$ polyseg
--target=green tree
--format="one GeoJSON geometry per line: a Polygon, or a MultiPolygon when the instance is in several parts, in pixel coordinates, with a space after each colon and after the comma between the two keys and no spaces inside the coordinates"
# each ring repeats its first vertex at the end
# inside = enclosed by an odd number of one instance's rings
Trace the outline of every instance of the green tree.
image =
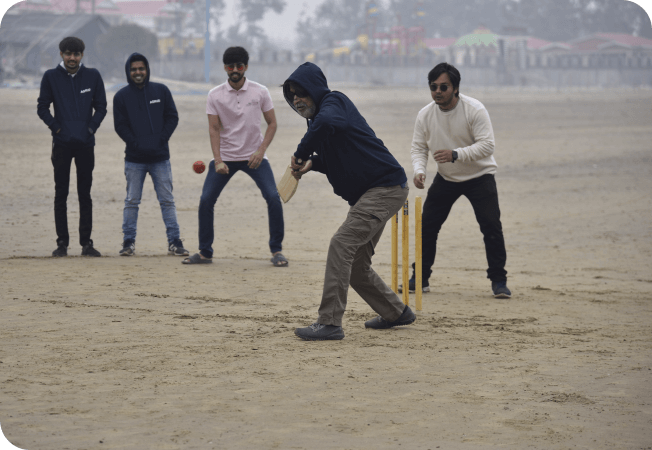
{"type": "Polygon", "coordinates": [[[622,0],[505,0],[503,4],[503,14],[506,20],[512,23],[521,23],[527,26],[533,36],[553,41],[566,41],[589,34],[601,32],[612,33],[636,34],[652,38],[652,30],[650,26],[650,19],[642,8],[634,3],[622,0]]]}
{"type": "MultiPolygon", "coordinates": [[[[332,47],[336,41],[355,38],[362,33],[371,33],[372,26],[367,15],[367,2],[352,0],[324,0],[316,9],[313,16],[309,16],[303,13],[298,22],[296,28],[300,46],[305,50],[315,50],[332,47]]],[[[375,22],[374,27],[376,32],[387,31],[391,23],[391,18],[380,1],[374,1],[375,5],[379,8],[379,13],[374,18],[375,22]]]]}
{"type": "Polygon", "coordinates": [[[228,28],[223,38],[229,45],[238,45],[248,47],[257,47],[264,44],[267,37],[259,23],[268,11],[272,11],[279,14],[284,11],[286,4],[286,0],[239,0],[238,5],[238,20],[228,28]]]}
{"type": "MultiPolygon", "coordinates": [[[[420,8],[424,12],[424,17],[419,17],[415,13],[420,2],[413,0],[390,0],[390,9],[400,20],[402,25],[409,27],[419,25],[424,26],[426,37],[458,37],[472,32],[482,25],[495,32],[499,31],[503,24],[501,6],[504,0],[449,0],[427,1],[422,2],[420,8]]],[[[556,2],[565,0],[552,0],[556,2]]]]}
{"type": "MultiPolygon", "coordinates": [[[[186,25],[188,25],[195,29],[197,33],[202,34],[205,32],[206,12],[206,0],[194,0],[194,2],[188,5],[189,12],[186,25]]],[[[211,29],[214,33],[219,28],[221,19],[223,15],[225,4],[224,0],[209,0],[210,2],[209,10],[211,25],[211,29]]]]}

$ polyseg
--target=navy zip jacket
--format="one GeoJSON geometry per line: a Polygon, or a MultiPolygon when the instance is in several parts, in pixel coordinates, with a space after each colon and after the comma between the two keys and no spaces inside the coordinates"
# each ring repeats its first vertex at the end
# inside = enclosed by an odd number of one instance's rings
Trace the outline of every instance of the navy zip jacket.
{"type": "MultiPolygon", "coordinates": [[[[297,159],[312,160],[312,169],[325,174],[337,195],[354,205],[365,192],[375,187],[394,186],[408,182],[403,168],[379,139],[348,97],[340,92],[332,91],[328,88],[326,79],[320,68],[314,64],[307,62],[297,68],[285,82],[284,87],[289,82],[295,83],[308,92],[316,107],[315,115],[308,122],[308,129],[294,154],[297,159]]],[[[287,88],[283,90],[286,100],[295,111],[292,95],[287,88]]]]}
{"type": "Polygon", "coordinates": [[[75,76],[70,76],[67,70],[59,65],[55,68],[47,70],[42,78],[39,97],[37,103],[37,114],[50,129],[52,133],[54,144],[76,149],[94,147],[95,143],[94,134],[99,127],[107,112],[107,103],[104,84],[100,74],[96,69],[86,67],[81,64],[75,76]],[[54,102],[54,117],[50,111],[50,106],[54,102]]]}
{"type": "Polygon", "coordinates": [[[144,61],[147,71],[143,87],[139,88],[130,76],[131,59],[139,53],[133,53],[126,62],[125,69],[128,85],[118,91],[115,95],[113,101],[114,129],[126,144],[125,155],[125,161],[137,163],[153,163],[169,160],[170,156],[168,142],[179,122],[178,114],[170,91],[165,85],[149,81],[150,75],[150,68],[147,60],[144,61]]]}

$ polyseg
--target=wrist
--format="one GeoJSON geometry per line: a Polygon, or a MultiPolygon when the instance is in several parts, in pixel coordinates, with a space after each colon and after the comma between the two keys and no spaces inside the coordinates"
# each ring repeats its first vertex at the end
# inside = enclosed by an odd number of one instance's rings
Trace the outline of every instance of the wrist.
{"type": "Polygon", "coordinates": [[[452,153],[452,163],[454,163],[458,158],[458,152],[453,150],[452,153]]]}

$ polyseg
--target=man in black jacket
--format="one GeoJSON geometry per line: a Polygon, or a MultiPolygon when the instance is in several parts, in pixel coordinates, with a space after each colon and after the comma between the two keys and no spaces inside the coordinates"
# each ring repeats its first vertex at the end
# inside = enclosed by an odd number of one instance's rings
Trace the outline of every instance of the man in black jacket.
{"type": "Polygon", "coordinates": [[[57,249],[51,254],[58,257],[67,256],[69,237],[67,218],[67,199],[69,190],[71,161],[75,160],[77,176],[77,189],[80,206],[79,239],[83,256],[102,256],[94,247],[91,239],[92,225],[92,200],[90,195],[94,165],[94,156],[95,134],[106,114],[107,103],[103,81],[97,69],[87,68],[81,64],[85,45],[81,39],[74,37],[66,37],[59,44],[62,61],[56,68],[46,71],[42,79],[38,101],[37,114],[50,129],[53,137],[51,158],[54,168],[55,190],[54,208],[57,237],[57,249]],[[54,104],[54,117],[50,111],[50,104],[54,104]]]}
{"type": "Polygon", "coordinates": [[[323,293],[317,322],[306,328],[297,328],[294,334],[305,340],[338,340],[343,338],[342,319],[346,306],[349,285],[380,315],[364,324],[366,328],[383,329],[414,323],[416,317],[410,308],[402,302],[371,267],[371,258],[387,221],[402,207],[408,195],[407,178],[403,169],[370,127],[352,102],[343,93],[329,90],[324,73],[313,63],[303,63],[283,84],[284,98],[294,110],[307,120],[308,129],[290,161],[297,179],[311,170],[325,174],[336,193],[351,205],[347,218],[331,240],[328,253],[323,293]]]}
{"type": "Polygon", "coordinates": [[[150,69],[147,59],[139,53],[133,53],[128,59],[125,66],[128,85],[116,93],[113,100],[114,128],[125,143],[125,174],[127,182],[127,193],[123,215],[123,229],[124,239],[120,256],[130,256],[134,255],[138,215],[144,181],[148,172],[151,176],[160,206],[166,229],[168,244],[168,255],[187,256],[189,252],[182,245],[173,194],[172,177],[168,142],[178,124],[179,118],[171,93],[165,85],[149,81],[150,69]]]}

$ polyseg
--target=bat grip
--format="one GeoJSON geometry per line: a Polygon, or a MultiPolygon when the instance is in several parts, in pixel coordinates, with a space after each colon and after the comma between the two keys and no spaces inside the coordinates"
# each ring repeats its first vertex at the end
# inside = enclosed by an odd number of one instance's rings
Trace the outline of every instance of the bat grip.
{"type": "MultiPolygon", "coordinates": [[[[300,159],[295,159],[295,163],[299,165],[302,165],[302,160],[300,159]]],[[[293,169],[294,172],[297,172],[301,169],[293,169]]]]}

